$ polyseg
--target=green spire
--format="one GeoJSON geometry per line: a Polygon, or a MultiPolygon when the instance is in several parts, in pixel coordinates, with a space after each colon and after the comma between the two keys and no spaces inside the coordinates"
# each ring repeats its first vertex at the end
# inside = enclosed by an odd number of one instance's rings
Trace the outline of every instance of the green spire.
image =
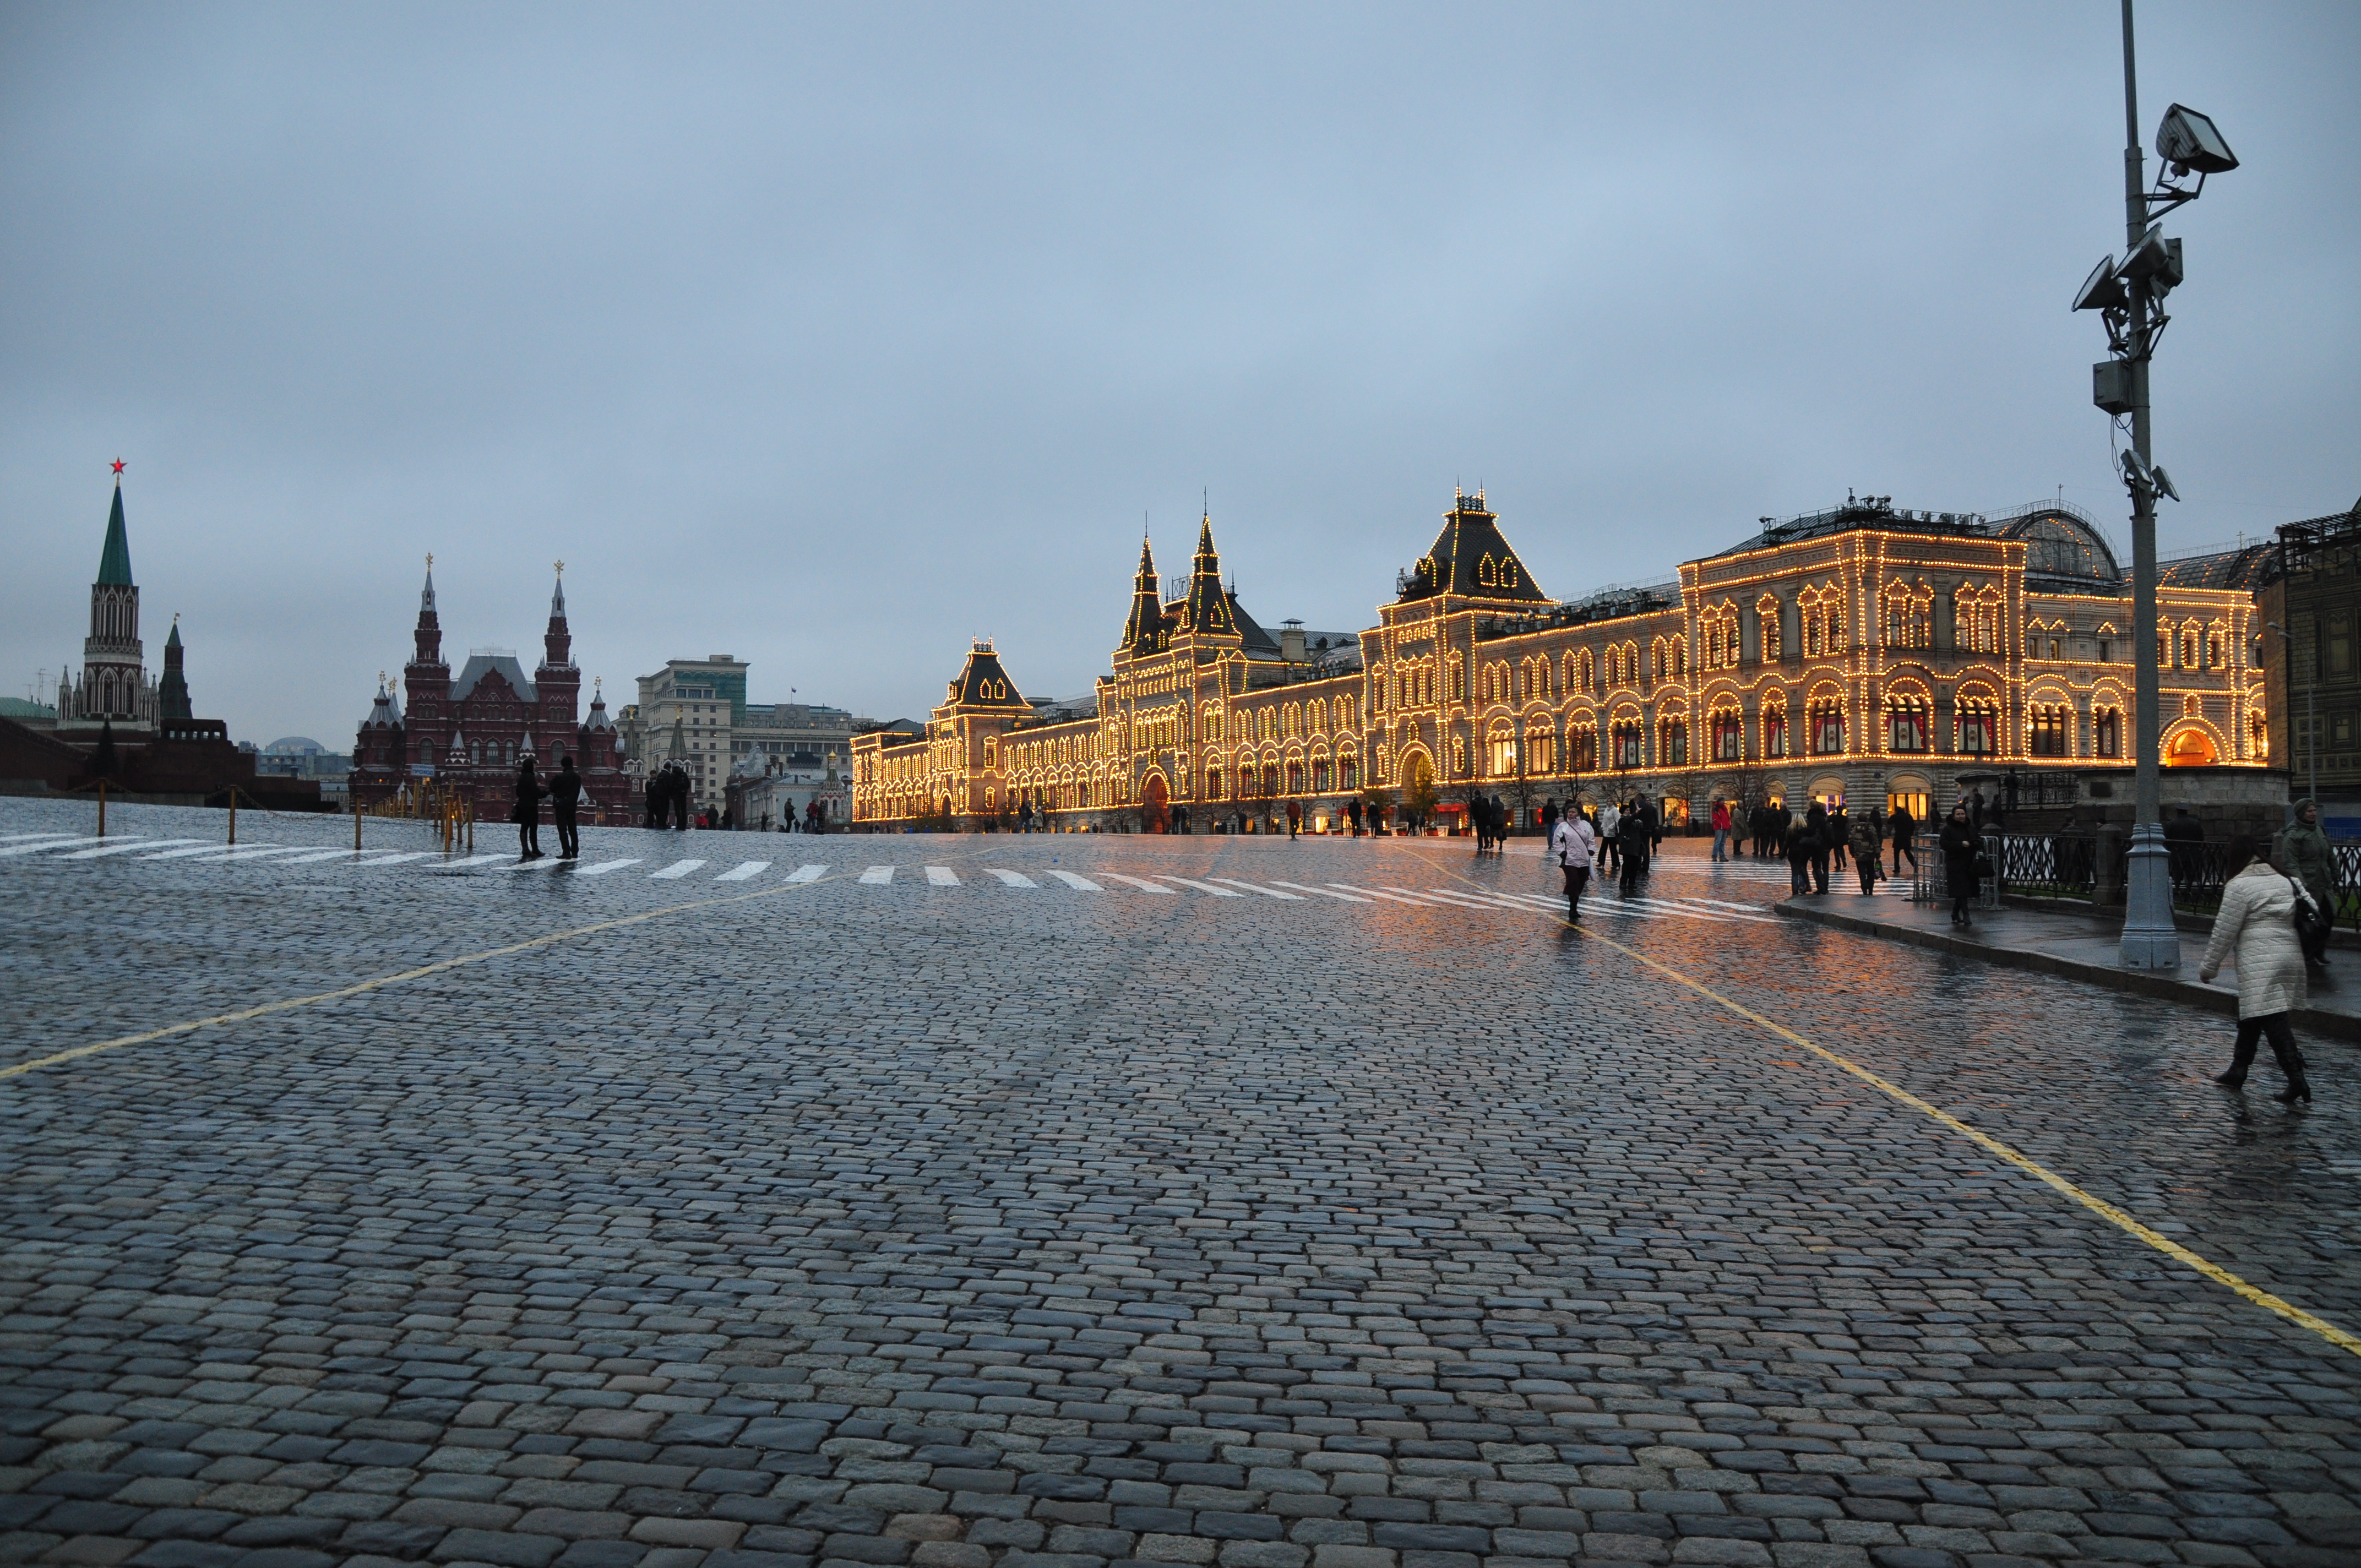
{"type": "Polygon", "coordinates": [[[133,586],[120,485],[118,481],[114,493],[107,530],[97,582],[101,586],[133,586]]]}

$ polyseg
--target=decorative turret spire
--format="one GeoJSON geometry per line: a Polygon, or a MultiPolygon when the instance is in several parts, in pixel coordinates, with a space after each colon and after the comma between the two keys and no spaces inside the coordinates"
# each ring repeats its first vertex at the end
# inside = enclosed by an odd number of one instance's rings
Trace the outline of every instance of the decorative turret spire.
{"type": "Polygon", "coordinates": [[[164,669],[158,693],[158,718],[163,720],[190,719],[193,717],[183,669],[183,646],[178,631],[178,616],[176,612],[164,649],[164,669]]]}
{"type": "Polygon", "coordinates": [[[544,640],[544,671],[571,668],[570,634],[563,592],[562,576],[565,563],[561,560],[554,564],[557,575],[544,640]]]}
{"type": "Polygon", "coordinates": [[[440,632],[432,573],[433,557],[430,552],[426,557],[426,574],[422,594],[420,610],[414,631],[415,663],[430,665],[440,663],[440,632]]]}
{"type": "Polygon", "coordinates": [[[122,495],[119,462],[99,572],[96,581],[97,585],[127,587],[133,586],[122,495]]]}
{"type": "Polygon", "coordinates": [[[1209,513],[1201,520],[1201,533],[1193,561],[1190,589],[1182,615],[1185,630],[1197,635],[1234,635],[1237,631],[1222,587],[1219,558],[1211,534],[1209,513]]]}
{"type": "Polygon", "coordinates": [[[1134,599],[1124,633],[1123,645],[1127,652],[1153,651],[1162,629],[1162,604],[1148,538],[1144,527],[1140,562],[1135,581],[1134,599]]]}

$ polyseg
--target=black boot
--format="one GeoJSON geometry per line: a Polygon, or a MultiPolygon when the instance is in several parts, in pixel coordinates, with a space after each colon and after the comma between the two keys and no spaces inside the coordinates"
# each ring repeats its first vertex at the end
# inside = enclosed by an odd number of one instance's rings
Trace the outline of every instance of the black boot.
{"type": "Polygon", "coordinates": [[[2306,1079],[2300,1070],[2289,1082],[2285,1089],[2273,1098],[2283,1103],[2291,1104],[2300,1100],[2309,1106],[2312,1098],[2306,1079]]]}
{"type": "Polygon", "coordinates": [[[2246,1075],[2243,1069],[2235,1066],[2223,1073],[2215,1076],[2212,1080],[2216,1084],[2233,1091],[2242,1090],[2246,1075]]]}

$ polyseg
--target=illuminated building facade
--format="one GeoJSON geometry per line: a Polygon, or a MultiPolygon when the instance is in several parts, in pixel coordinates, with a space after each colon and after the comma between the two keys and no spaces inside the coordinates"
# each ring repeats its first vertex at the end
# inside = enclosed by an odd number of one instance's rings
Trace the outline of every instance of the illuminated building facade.
{"type": "MultiPolygon", "coordinates": [[[[2128,585],[2102,534],[2070,508],[2037,505],[2004,519],[1897,510],[1880,497],[1778,523],[1661,583],[1559,602],[1536,585],[1479,493],[1457,497],[1441,532],[1368,630],[1314,649],[1299,633],[1270,639],[1223,586],[1208,519],[1184,586],[1167,596],[1145,543],[1123,634],[1089,715],[1044,720],[1018,692],[989,642],[978,642],[918,742],[854,740],[853,826],[977,825],[1033,805],[1056,826],[1157,828],[1184,806],[1201,831],[1218,817],[1268,820],[1294,800],[1313,821],[1335,821],[1350,796],[1389,810],[1431,787],[1444,806],[1480,790],[1532,811],[1546,797],[1648,795],[1676,823],[1716,798],[1945,804],[1971,784],[2015,774],[2050,805],[2110,795],[2104,771],[2130,768],[2133,693],[2128,585]]],[[[2211,585],[2208,559],[2175,564],[2159,596],[2167,763],[2260,767],[2272,756],[2253,587],[2211,585]]]]}

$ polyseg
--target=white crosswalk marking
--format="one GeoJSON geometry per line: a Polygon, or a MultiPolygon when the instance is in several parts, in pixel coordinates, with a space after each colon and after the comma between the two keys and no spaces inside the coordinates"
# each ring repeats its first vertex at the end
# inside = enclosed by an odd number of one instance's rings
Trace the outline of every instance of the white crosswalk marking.
{"type": "Polygon", "coordinates": [[[675,862],[650,874],[650,880],[669,880],[682,878],[708,862],[702,859],[686,859],[675,862]]]}
{"type": "Polygon", "coordinates": [[[741,882],[751,880],[768,869],[773,862],[763,861],[743,862],[713,879],[718,882],[741,882]]]}
{"type": "Polygon", "coordinates": [[[1261,886],[1235,878],[1216,877],[1208,879],[1271,898],[1302,902],[1300,894],[1261,886]]]}
{"type": "Polygon", "coordinates": [[[988,873],[1008,886],[1029,889],[1038,887],[1037,883],[1022,873],[1010,870],[986,868],[988,873]]]}
{"type": "Polygon", "coordinates": [[[878,885],[891,884],[895,876],[895,866],[870,866],[861,875],[858,880],[861,884],[878,885]]]}
{"type": "Polygon", "coordinates": [[[1177,896],[1176,890],[1147,880],[1120,873],[1100,872],[1101,876],[1112,881],[1126,883],[1146,893],[1177,896]]]}
{"type": "Polygon", "coordinates": [[[947,866],[928,865],[925,868],[927,882],[930,886],[959,886],[962,884],[960,878],[947,866]]]}
{"type": "Polygon", "coordinates": [[[393,865],[426,858],[432,851],[409,851],[388,854],[378,854],[377,858],[357,860],[354,862],[357,867],[369,868],[393,865]]]}
{"type": "Polygon", "coordinates": [[[49,837],[45,841],[22,844],[0,849],[0,857],[15,857],[42,852],[48,850],[105,842],[93,836],[49,837]]]}
{"type": "Polygon", "coordinates": [[[53,830],[45,832],[22,832],[0,835],[0,844],[22,842],[38,839],[59,839],[78,837],[71,834],[60,833],[53,830]]]}
{"type": "Polygon", "coordinates": [[[1163,880],[1206,893],[1220,897],[1236,898],[1244,895],[1231,889],[1215,886],[1209,883],[1164,873],[1163,880]]]}
{"type": "Polygon", "coordinates": [[[340,848],[329,850],[319,850],[287,857],[280,863],[292,865],[310,864],[344,858],[348,859],[356,855],[357,851],[340,848]]]}
{"type": "Polygon", "coordinates": [[[825,864],[804,864],[783,880],[790,883],[807,883],[818,881],[828,869],[825,864]]]}
{"type": "Polygon", "coordinates": [[[1354,894],[1339,892],[1288,882],[1274,882],[1277,886],[1295,889],[1302,893],[1339,901],[1361,903],[1370,903],[1378,901],[1354,894]]]}
{"type": "Polygon", "coordinates": [[[1077,890],[1096,892],[1104,890],[1099,883],[1072,872],[1051,868],[1045,873],[1077,890]]]}
{"type": "Polygon", "coordinates": [[[577,877],[596,876],[620,871],[643,862],[642,858],[633,857],[612,860],[588,866],[578,865],[572,874],[577,877]]]}
{"type": "Polygon", "coordinates": [[[199,863],[236,863],[263,859],[271,859],[303,852],[302,846],[278,846],[258,845],[222,850],[199,863]]]}
{"type": "Polygon", "coordinates": [[[108,857],[141,850],[159,850],[168,846],[191,844],[198,841],[188,839],[162,839],[159,840],[137,840],[104,846],[58,855],[59,861],[80,861],[108,857]]]}
{"type": "Polygon", "coordinates": [[[508,851],[473,855],[450,863],[449,869],[458,869],[495,864],[513,864],[517,857],[508,851]]]}
{"type": "Polygon", "coordinates": [[[563,869],[568,863],[561,858],[544,858],[537,860],[515,862],[507,869],[516,872],[546,872],[563,869]]]}
{"type": "Polygon", "coordinates": [[[1480,895],[1441,889],[1408,890],[1389,887],[1387,891],[1408,893],[1415,892],[1420,895],[1465,907],[1476,907],[1491,908],[1499,906],[1480,895]]]}
{"type": "Polygon", "coordinates": [[[1404,894],[1360,887],[1353,884],[1332,883],[1327,885],[1344,891],[1362,894],[1368,898],[1385,902],[1406,904],[1424,907],[1433,907],[1436,902],[1404,894]]]}

